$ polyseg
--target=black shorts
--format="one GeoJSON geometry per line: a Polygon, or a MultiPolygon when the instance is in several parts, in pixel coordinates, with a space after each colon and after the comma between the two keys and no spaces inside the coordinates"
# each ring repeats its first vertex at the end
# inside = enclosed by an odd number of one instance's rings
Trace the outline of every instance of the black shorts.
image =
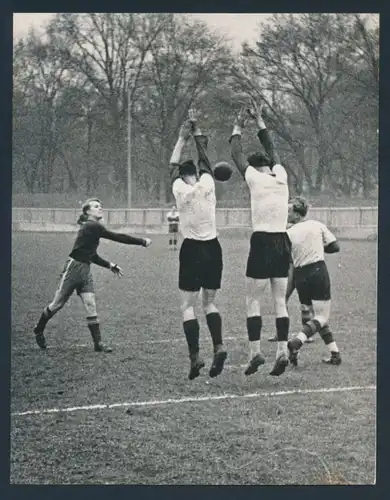
{"type": "Polygon", "coordinates": [[[286,232],[271,233],[265,232],[254,232],[251,237],[250,244],[250,249],[247,263],[246,274],[247,278],[262,279],[288,277],[289,268],[291,259],[291,242],[286,232]]]}
{"type": "Polygon", "coordinates": [[[318,261],[318,262],[295,268],[294,273],[295,285],[299,298],[301,304],[308,305],[312,305],[312,300],[316,301],[327,301],[331,299],[331,288],[330,279],[327,267],[325,261],[318,261]]]}
{"type": "Polygon", "coordinates": [[[178,231],[178,224],[173,224],[169,225],[169,233],[177,233],[178,231]]]}
{"type": "Polygon", "coordinates": [[[213,290],[220,289],[221,285],[223,263],[222,258],[222,248],[217,238],[207,241],[203,241],[188,239],[184,239],[180,249],[179,262],[180,262],[179,271],[179,289],[185,291],[198,291],[202,288],[213,290]]]}

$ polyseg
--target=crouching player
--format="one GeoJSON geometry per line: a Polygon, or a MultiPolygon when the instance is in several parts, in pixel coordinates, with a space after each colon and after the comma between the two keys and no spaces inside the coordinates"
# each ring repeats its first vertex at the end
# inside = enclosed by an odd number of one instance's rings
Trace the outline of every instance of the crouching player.
{"type": "Polygon", "coordinates": [[[103,211],[101,203],[96,197],[88,200],[83,204],[82,211],[78,221],[80,227],[72,250],[67,260],[55,295],[51,303],[44,309],[38,322],[34,329],[35,339],[40,348],[45,349],[46,345],[44,331],[48,322],[66,303],[75,290],[80,297],[86,312],[88,327],[92,336],[95,352],[112,352],[111,348],[102,343],[100,327],[96,309],[96,304],[94,286],[91,270],[91,263],[110,269],[116,276],[123,276],[123,271],[119,266],[100,257],[96,252],[101,238],[129,245],[141,245],[145,247],[151,245],[151,240],[147,238],[139,238],[124,234],[109,231],[101,222],[103,218],[103,211]]]}
{"type": "MultiPolygon", "coordinates": [[[[330,357],[322,361],[328,364],[337,365],[341,364],[340,353],[329,326],[329,321],[331,305],[331,287],[329,274],[324,258],[324,253],[334,253],[339,252],[340,248],[336,238],[322,222],[307,219],[308,204],[303,198],[298,197],[290,201],[289,210],[289,222],[292,226],[287,230],[292,246],[292,257],[294,269],[293,283],[297,290],[302,307],[303,319],[303,327],[297,335],[288,341],[289,357],[291,363],[296,366],[298,358],[298,352],[304,343],[314,335],[319,332],[330,352],[330,357]]],[[[290,286],[290,296],[294,286],[290,286]]]]}

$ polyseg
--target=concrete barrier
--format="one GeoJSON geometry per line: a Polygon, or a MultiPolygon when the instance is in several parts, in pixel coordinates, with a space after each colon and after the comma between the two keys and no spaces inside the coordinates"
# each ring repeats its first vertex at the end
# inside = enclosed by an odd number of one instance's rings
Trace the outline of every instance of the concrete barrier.
{"type": "MultiPolygon", "coordinates": [[[[377,236],[378,207],[326,207],[316,208],[310,208],[310,217],[322,221],[341,239],[363,239],[376,240],[377,236]]],[[[76,232],[78,227],[76,222],[79,214],[79,209],[63,209],[55,208],[51,209],[23,208],[14,207],[12,211],[12,231],[62,232],[76,232]]],[[[166,216],[170,209],[105,209],[105,222],[107,226],[119,231],[149,234],[165,234],[167,230],[166,216]]],[[[228,209],[217,209],[217,226],[220,233],[228,235],[250,234],[250,209],[244,208],[232,208],[228,209]]]]}

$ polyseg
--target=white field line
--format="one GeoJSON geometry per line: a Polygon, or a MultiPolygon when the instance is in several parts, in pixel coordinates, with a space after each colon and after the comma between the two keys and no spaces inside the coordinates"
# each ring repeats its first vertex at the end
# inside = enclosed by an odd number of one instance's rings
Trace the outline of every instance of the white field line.
{"type": "MultiPolygon", "coordinates": [[[[113,347],[130,347],[135,344],[167,344],[181,342],[186,343],[185,338],[183,334],[183,337],[180,337],[168,339],[144,340],[131,339],[127,342],[113,343],[107,341],[108,344],[113,347]]],[[[67,349],[84,348],[93,346],[92,341],[89,343],[80,343],[65,345],[52,345],[47,346],[47,349],[67,349]]],[[[224,337],[224,341],[247,341],[247,337],[224,337]]],[[[14,351],[31,350],[28,345],[27,347],[17,347],[11,349],[14,351]]],[[[41,350],[38,346],[35,350],[41,350]]],[[[50,342],[50,336],[49,339],[50,342]]]]}
{"type": "Polygon", "coordinates": [[[232,394],[214,395],[199,397],[187,397],[175,399],[140,401],[128,402],[109,404],[100,404],[62,408],[56,408],[36,410],[31,410],[20,412],[15,412],[10,415],[15,417],[20,416],[66,413],[81,411],[104,410],[119,408],[140,407],[149,406],[174,405],[186,403],[193,403],[222,400],[260,398],[261,397],[274,397],[295,395],[304,394],[322,394],[342,392],[363,391],[376,390],[376,385],[369,385],[367,386],[361,386],[341,387],[314,389],[299,389],[286,391],[266,392],[258,392],[243,394],[232,394]]]}

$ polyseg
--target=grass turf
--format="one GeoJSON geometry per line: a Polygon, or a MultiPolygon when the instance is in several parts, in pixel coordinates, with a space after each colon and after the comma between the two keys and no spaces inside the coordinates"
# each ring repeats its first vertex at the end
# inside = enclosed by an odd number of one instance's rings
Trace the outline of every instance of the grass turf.
{"type": "MultiPolygon", "coordinates": [[[[328,353],[320,338],[303,348],[298,369],[289,368],[283,376],[274,379],[268,375],[275,357],[275,346],[265,339],[275,331],[271,300],[267,296],[262,311],[264,322],[262,343],[268,363],[249,379],[242,374],[247,356],[245,319],[244,278],[248,241],[228,235],[221,239],[224,255],[223,286],[218,298],[229,355],[225,371],[215,380],[206,376],[212,354],[211,342],[204,318],[200,315],[202,353],[207,363],[201,377],[191,382],[187,380],[188,356],[181,326],[177,287],[178,253],[168,250],[166,237],[157,236],[149,249],[130,247],[102,241],[99,251],[101,255],[119,263],[125,270],[125,277],[117,279],[107,270],[93,267],[103,337],[116,348],[111,355],[94,354],[80,301],[76,295],[50,322],[47,329],[48,351],[42,351],[35,345],[32,329],[44,306],[51,300],[74,236],[67,234],[37,234],[15,233],[13,238],[12,299],[12,413],[100,404],[116,404],[146,401],[266,393],[259,397],[176,402],[164,404],[11,416],[11,483],[18,484],[371,484],[375,481],[375,391],[297,393],[271,396],[270,392],[376,385],[376,247],[374,242],[342,242],[342,253],[327,258],[333,284],[332,327],[343,357],[342,366],[330,367],[320,363],[328,353]]],[[[295,293],[290,302],[291,331],[299,330],[299,308],[295,293]]]]}

